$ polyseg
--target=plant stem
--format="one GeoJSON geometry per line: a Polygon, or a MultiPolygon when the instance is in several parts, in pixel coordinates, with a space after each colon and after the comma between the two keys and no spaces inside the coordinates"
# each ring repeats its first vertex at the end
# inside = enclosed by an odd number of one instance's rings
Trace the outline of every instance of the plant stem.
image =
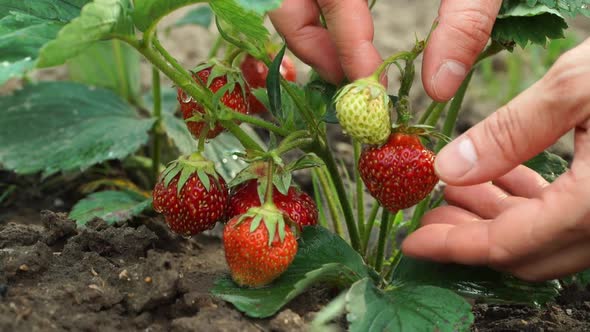
{"type": "Polygon", "coordinates": [[[221,124],[236,137],[244,147],[244,148],[253,150],[258,151],[264,151],[264,149],[255,141],[241,128],[233,121],[221,121],[221,124]]]}
{"type": "Polygon", "coordinates": [[[424,124],[426,121],[430,116],[433,111],[439,103],[435,101],[432,101],[429,105],[424,113],[423,113],[418,122],[420,124],[424,124]]]}
{"type": "Polygon", "coordinates": [[[359,236],[364,239],[364,234],[365,230],[364,227],[365,223],[364,216],[364,185],[362,180],[360,174],[358,167],[356,167],[360,158],[361,150],[361,144],[358,140],[354,140],[353,144],[354,154],[354,179],[356,186],[356,193],[357,215],[357,221],[359,232],[359,236]]]}
{"type": "MultiPolygon", "coordinates": [[[[442,130],[442,134],[448,137],[452,135],[463,100],[468,86],[471,80],[473,74],[473,70],[471,70],[459,88],[452,101],[447,114],[442,130]]],[[[436,146],[435,151],[437,154],[446,144],[445,140],[439,140],[436,146]]]]}
{"type": "Polygon", "coordinates": [[[224,40],[221,35],[217,35],[217,36],[209,52],[207,57],[208,59],[215,58],[217,55],[219,50],[222,45],[224,40]]]}
{"type": "Polygon", "coordinates": [[[152,179],[156,184],[159,174],[159,169],[161,154],[162,125],[162,112],[161,89],[160,71],[154,66],[152,68],[152,82],[153,104],[153,113],[152,115],[155,120],[152,130],[153,139],[152,166],[152,179]]]}
{"type": "Polygon", "coordinates": [[[389,57],[383,61],[383,62],[375,71],[371,76],[374,80],[379,80],[384,71],[392,64],[399,60],[406,60],[412,57],[412,52],[408,51],[401,51],[389,57]]]}
{"type": "Polygon", "coordinates": [[[382,210],[381,222],[378,241],[377,254],[375,265],[375,269],[377,272],[381,272],[383,266],[384,260],[384,255],[385,247],[387,240],[388,231],[389,223],[389,218],[390,214],[384,207],[382,210]]]}
{"type": "MultiPolygon", "coordinates": [[[[296,106],[299,110],[307,124],[311,128],[313,133],[319,134],[319,130],[318,125],[315,118],[313,110],[303,101],[290,84],[291,83],[281,76],[280,81],[282,87],[292,99],[296,106]]],[[[266,65],[270,65],[270,63],[266,65]]]]}
{"type": "Polygon", "coordinates": [[[171,65],[178,71],[185,74],[187,77],[191,77],[192,80],[192,75],[182,66],[181,66],[175,58],[163,47],[158,38],[154,38],[153,43],[154,47],[164,58],[171,65]]]}
{"type": "Polygon", "coordinates": [[[373,204],[369,217],[367,220],[368,222],[365,228],[365,231],[364,236],[362,240],[362,255],[366,257],[369,242],[372,231],[373,226],[375,222],[380,206],[378,202],[376,200],[373,204]]]}
{"type": "Polygon", "coordinates": [[[429,202],[430,204],[431,195],[429,195],[423,199],[415,208],[413,213],[412,218],[408,226],[408,234],[409,234],[418,228],[419,223],[421,219],[425,213],[428,208],[429,202]]]}
{"type": "Polygon", "coordinates": [[[434,127],[438,122],[442,113],[445,109],[448,102],[443,102],[445,103],[439,103],[430,116],[426,121],[426,125],[434,127]]]}
{"type": "Polygon", "coordinates": [[[329,174],[332,179],[339,200],[342,208],[350,239],[351,245],[356,251],[360,252],[360,239],[354,218],[352,208],[348,199],[346,191],[338,170],[336,163],[332,154],[328,147],[324,146],[324,147],[319,148],[316,154],[322,159],[323,159],[329,174]]]}
{"type": "Polygon", "coordinates": [[[329,208],[332,219],[334,230],[338,235],[344,238],[344,233],[342,229],[342,221],[340,217],[339,210],[337,206],[337,198],[335,197],[331,186],[323,168],[315,169],[312,171],[317,177],[319,181],[321,186],[329,208]]]}
{"type": "Polygon", "coordinates": [[[314,198],[318,207],[318,217],[320,225],[326,228],[328,227],[327,223],[327,219],[325,213],[324,203],[322,199],[320,188],[321,184],[319,182],[319,178],[317,174],[315,169],[311,172],[312,178],[312,182],[314,193],[314,198]]]}
{"type": "Polygon", "coordinates": [[[232,110],[230,113],[232,119],[251,124],[258,127],[266,129],[276,134],[284,137],[290,134],[290,131],[283,128],[277,126],[272,123],[256,117],[237,112],[232,110]]]}
{"type": "Polygon", "coordinates": [[[267,185],[265,195],[265,200],[264,205],[274,205],[273,200],[273,190],[274,186],[273,181],[274,166],[274,162],[271,160],[268,161],[267,185]]]}

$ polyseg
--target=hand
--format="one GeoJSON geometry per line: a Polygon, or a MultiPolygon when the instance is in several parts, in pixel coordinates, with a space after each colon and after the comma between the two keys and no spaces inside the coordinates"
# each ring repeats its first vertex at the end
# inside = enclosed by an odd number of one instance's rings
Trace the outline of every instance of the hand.
{"type": "MultiPolygon", "coordinates": [[[[323,78],[338,85],[345,76],[353,80],[371,75],[383,60],[373,44],[373,22],[366,0],[285,0],[280,8],[270,13],[270,17],[275,27],[284,37],[291,51],[303,61],[315,68],[323,78]],[[318,18],[322,12],[329,30],[323,28],[318,18]]],[[[432,99],[439,101],[448,100],[453,96],[469,70],[488,41],[492,28],[501,5],[502,0],[481,0],[461,1],[443,0],[439,9],[438,24],[432,35],[425,51],[422,74],[425,89],[432,99]]]]}
{"type": "Polygon", "coordinates": [[[590,38],[583,44],[563,55],[542,79],[488,118],[469,130],[442,150],[436,158],[435,168],[441,179],[450,185],[445,192],[445,197],[451,205],[438,208],[425,215],[422,221],[423,226],[407,238],[402,245],[403,252],[410,256],[444,262],[488,265],[494,268],[510,272],[523,279],[535,281],[565,276],[590,267],[590,91],[587,87],[590,77],[590,65],[587,60],[590,53],[590,38]],[[571,169],[550,185],[529,168],[519,165],[551,145],[571,129],[575,129],[575,155],[571,169]]]}

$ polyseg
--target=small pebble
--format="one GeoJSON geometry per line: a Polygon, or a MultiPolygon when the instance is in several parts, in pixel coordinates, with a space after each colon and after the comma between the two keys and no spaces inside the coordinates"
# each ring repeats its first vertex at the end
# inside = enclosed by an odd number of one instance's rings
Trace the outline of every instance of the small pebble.
{"type": "Polygon", "coordinates": [[[29,271],[29,269],[28,265],[24,264],[23,264],[19,266],[19,270],[25,272],[29,271]]]}
{"type": "Polygon", "coordinates": [[[571,316],[573,313],[572,309],[566,309],[565,311],[567,315],[571,316]]]}
{"type": "Polygon", "coordinates": [[[125,269],[122,271],[121,271],[118,277],[122,280],[123,279],[130,280],[128,273],[129,272],[125,269]]]}
{"type": "Polygon", "coordinates": [[[152,282],[152,278],[148,276],[149,277],[145,277],[144,282],[146,283],[150,283],[152,282]]]}

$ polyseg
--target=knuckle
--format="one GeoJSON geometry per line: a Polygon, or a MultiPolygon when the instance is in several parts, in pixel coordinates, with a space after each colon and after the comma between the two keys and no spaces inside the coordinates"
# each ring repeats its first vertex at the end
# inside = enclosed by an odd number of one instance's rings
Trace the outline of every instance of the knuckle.
{"type": "Polygon", "coordinates": [[[522,149],[527,149],[527,140],[522,140],[518,138],[524,131],[522,122],[515,111],[511,107],[509,103],[496,112],[485,121],[483,123],[483,135],[488,139],[497,151],[499,156],[504,160],[511,163],[515,163],[519,160],[516,159],[522,149]]]}
{"type": "Polygon", "coordinates": [[[448,20],[442,20],[442,23],[446,24],[449,29],[456,33],[457,46],[463,51],[474,57],[478,55],[488,41],[495,18],[488,13],[473,9],[464,9],[450,15],[448,20]]]}
{"type": "Polygon", "coordinates": [[[562,111],[574,111],[585,119],[590,113],[590,94],[584,87],[590,79],[590,63],[587,62],[587,54],[590,53],[590,38],[584,45],[564,53],[556,62],[543,79],[544,86],[547,93],[545,97],[550,106],[562,111]]]}

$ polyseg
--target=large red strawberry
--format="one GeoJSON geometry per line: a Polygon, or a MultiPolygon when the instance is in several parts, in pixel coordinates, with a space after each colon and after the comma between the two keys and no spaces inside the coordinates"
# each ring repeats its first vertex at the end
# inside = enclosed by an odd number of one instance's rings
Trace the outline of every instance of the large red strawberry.
{"type": "Polygon", "coordinates": [[[233,217],[224,228],[223,240],[226,260],[231,272],[233,280],[240,286],[257,287],[265,286],[281,275],[289,266],[297,253],[298,245],[294,234],[284,221],[279,211],[274,207],[274,211],[263,208],[255,208],[246,214],[233,217]]]}
{"type": "Polygon", "coordinates": [[[153,206],[155,211],[164,214],[166,222],[173,232],[184,235],[194,235],[214,227],[217,221],[224,221],[229,197],[227,185],[223,178],[217,174],[213,167],[213,163],[196,154],[186,159],[182,158],[168,167],[162,174],[153,191],[153,206]]]}
{"type": "MultiPolygon", "coordinates": [[[[262,61],[258,60],[250,55],[247,55],[244,59],[240,66],[245,80],[251,88],[262,88],[266,87],[266,80],[268,75],[269,69],[262,61]]],[[[279,71],[284,78],[289,81],[295,82],[297,78],[297,74],[295,66],[291,58],[285,55],[282,60],[279,71]]],[[[256,114],[266,112],[265,106],[252,94],[250,94],[249,99],[251,113],[256,114]]]]}
{"type": "Polygon", "coordinates": [[[438,181],[433,165],[435,158],[435,154],[423,146],[418,136],[413,134],[395,133],[389,137],[387,142],[381,146],[371,146],[362,152],[358,165],[361,177],[372,196],[376,198],[379,203],[390,211],[394,213],[401,209],[408,208],[418,203],[430,193],[438,181]]]}
{"type": "MultiPolygon", "coordinates": [[[[234,84],[234,88],[225,92],[221,99],[222,103],[235,111],[245,114],[249,113],[249,106],[247,102],[250,95],[249,88],[245,85],[239,84],[233,80],[228,83],[228,78],[226,74],[215,77],[207,87],[214,93],[221,89],[228,84],[234,84]]],[[[186,121],[189,130],[195,138],[199,138],[204,126],[209,125],[204,121],[198,121],[194,120],[194,116],[199,116],[205,114],[205,108],[193,99],[185,92],[181,89],[177,90],[177,98],[179,102],[183,117],[186,120],[192,118],[191,120],[186,121]]],[[[214,67],[210,66],[193,73],[193,79],[200,85],[206,86],[214,67]]],[[[213,138],[223,131],[223,127],[217,122],[213,128],[210,128],[206,138],[213,138]]]]}
{"type": "MultiPolygon", "coordinates": [[[[284,212],[295,223],[301,227],[317,224],[318,216],[318,212],[317,207],[313,199],[306,193],[292,186],[289,189],[286,195],[281,194],[276,187],[273,190],[273,200],[278,209],[284,212]]],[[[261,205],[260,199],[257,191],[258,183],[256,179],[252,179],[245,182],[233,188],[230,194],[230,200],[227,212],[227,217],[230,218],[245,213],[252,207],[257,207],[261,205]]]]}

